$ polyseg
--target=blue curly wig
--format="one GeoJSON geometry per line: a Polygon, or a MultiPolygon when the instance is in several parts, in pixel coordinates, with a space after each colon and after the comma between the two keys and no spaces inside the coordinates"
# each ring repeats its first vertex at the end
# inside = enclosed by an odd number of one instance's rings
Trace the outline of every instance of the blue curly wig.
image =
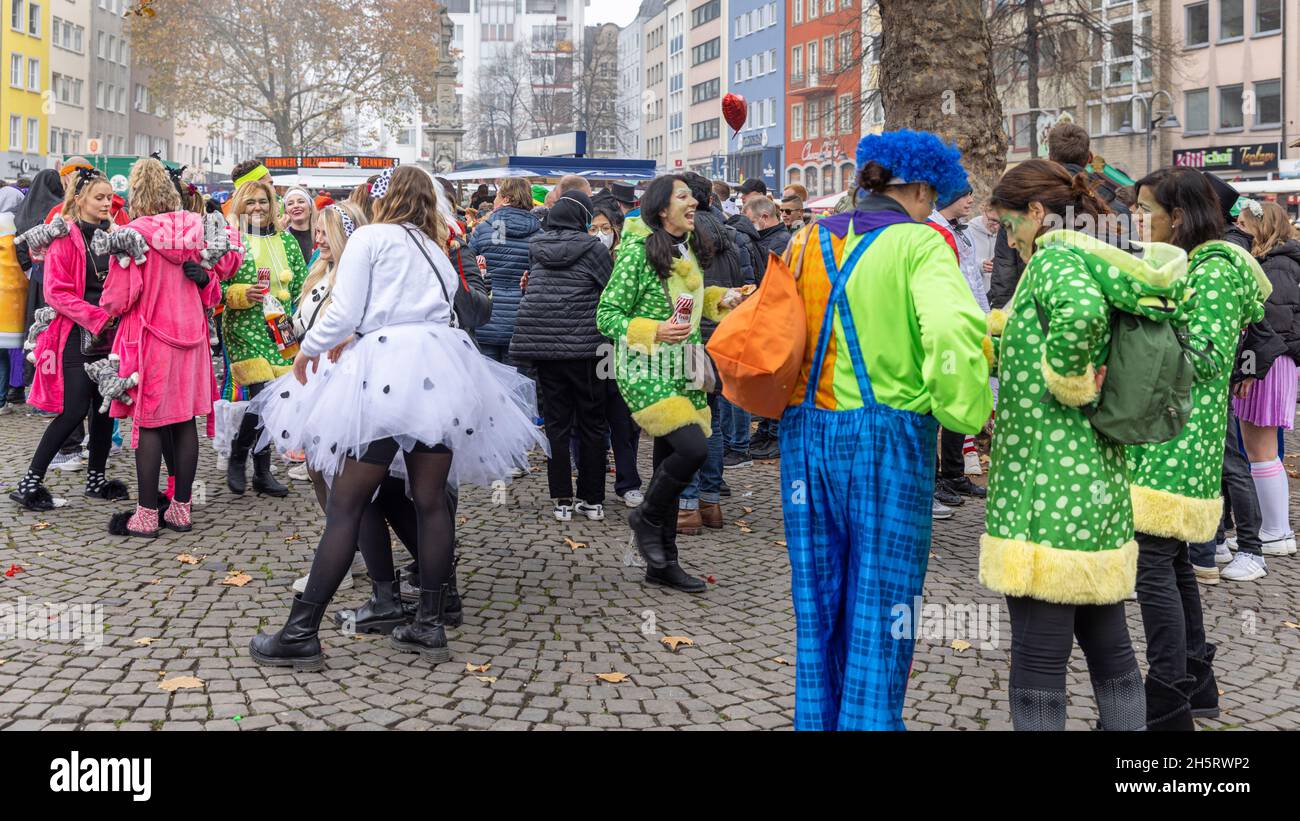
{"type": "Polygon", "coordinates": [[[956,194],[969,188],[967,175],[961,164],[961,152],[954,146],[946,144],[936,134],[921,131],[899,130],[876,135],[863,136],[857,147],[856,160],[859,170],[873,161],[891,171],[894,176],[910,183],[928,183],[937,191],[940,200],[955,198],[956,194]]]}

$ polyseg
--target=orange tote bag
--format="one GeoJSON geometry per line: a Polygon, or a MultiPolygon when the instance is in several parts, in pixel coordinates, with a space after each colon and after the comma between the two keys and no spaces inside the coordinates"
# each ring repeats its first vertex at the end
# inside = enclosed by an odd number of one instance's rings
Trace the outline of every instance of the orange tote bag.
{"type": "Polygon", "coordinates": [[[759,289],[722,320],[712,336],[707,348],[720,374],[724,397],[748,412],[768,418],[780,419],[796,386],[803,361],[806,341],[806,321],[804,305],[798,290],[795,277],[782,259],[770,253],[767,269],[759,289]]]}

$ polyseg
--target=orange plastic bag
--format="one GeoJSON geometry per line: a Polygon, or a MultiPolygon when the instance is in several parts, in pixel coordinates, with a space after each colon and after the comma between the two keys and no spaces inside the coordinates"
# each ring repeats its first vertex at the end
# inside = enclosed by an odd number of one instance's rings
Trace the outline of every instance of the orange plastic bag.
{"type": "Polygon", "coordinates": [[[781,417],[795,388],[803,360],[806,341],[806,323],[805,310],[794,276],[784,262],[774,254],[770,254],[766,272],[757,291],[723,319],[712,336],[707,348],[721,376],[724,397],[754,415],[777,419],[781,417]]]}

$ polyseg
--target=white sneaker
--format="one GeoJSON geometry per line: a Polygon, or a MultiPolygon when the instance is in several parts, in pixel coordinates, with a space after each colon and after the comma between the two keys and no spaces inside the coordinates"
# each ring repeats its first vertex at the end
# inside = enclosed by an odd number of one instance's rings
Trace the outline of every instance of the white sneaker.
{"type": "Polygon", "coordinates": [[[1233,559],[1233,553],[1227,542],[1221,542],[1216,544],[1215,560],[1216,564],[1229,564],[1233,559]]]}
{"type": "Polygon", "coordinates": [[[528,469],[517,467],[511,468],[511,478],[521,478],[529,474],[530,471],[528,469]]]}
{"type": "Polygon", "coordinates": [[[1239,550],[1237,537],[1233,536],[1225,538],[1225,544],[1231,552],[1235,553],[1239,550]]]}
{"type": "Polygon", "coordinates": [[[1220,571],[1217,566],[1209,567],[1202,567],[1193,564],[1193,568],[1197,581],[1209,585],[1215,585],[1220,583],[1220,571]]]}
{"type": "Polygon", "coordinates": [[[216,459],[216,468],[219,473],[224,473],[227,471],[229,459],[226,456],[218,455],[216,459]]]}
{"type": "Polygon", "coordinates": [[[644,497],[641,491],[637,489],[633,489],[619,496],[620,500],[629,508],[633,508],[637,507],[643,503],[644,497]]]}
{"type": "Polygon", "coordinates": [[[602,504],[589,504],[582,501],[577,501],[574,507],[574,512],[585,515],[589,520],[596,521],[604,521],[605,515],[602,504]]]}
{"type": "Polygon", "coordinates": [[[983,475],[982,467],[978,453],[968,453],[964,455],[964,473],[967,475],[983,475]]]}
{"type": "Polygon", "coordinates": [[[557,521],[568,522],[572,520],[573,510],[573,506],[568,504],[562,504],[557,501],[554,508],[554,515],[557,521]]]}
{"type": "Polygon", "coordinates": [[[941,520],[953,518],[954,513],[953,509],[944,505],[934,499],[932,507],[932,517],[936,520],[941,520]]]}
{"type": "Polygon", "coordinates": [[[300,481],[310,481],[310,476],[307,467],[305,463],[298,463],[288,469],[287,474],[289,478],[300,481]]]}
{"type": "Polygon", "coordinates": [[[84,465],[79,453],[66,454],[57,454],[51,463],[51,467],[63,471],[75,471],[83,469],[84,465]]]}
{"type": "Polygon", "coordinates": [[[1285,536],[1276,536],[1261,530],[1260,535],[1262,553],[1266,556],[1282,557],[1295,554],[1296,548],[1294,537],[1289,539],[1285,536]]]}
{"type": "Polygon", "coordinates": [[[1231,563],[1220,571],[1221,578],[1231,581],[1240,582],[1252,581],[1261,578],[1267,574],[1267,568],[1266,561],[1261,557],[1257,557],[1248,553],[1238,552],[1231,563]]]}

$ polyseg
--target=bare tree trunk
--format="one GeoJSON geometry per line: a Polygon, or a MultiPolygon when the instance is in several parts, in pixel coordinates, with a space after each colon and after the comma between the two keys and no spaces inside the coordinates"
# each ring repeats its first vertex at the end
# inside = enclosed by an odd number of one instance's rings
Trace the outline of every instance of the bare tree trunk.
{"type": "Polygon", "coordinates": [[[887,129],[909,128],[932,131],[959,146],[976,195],[983,196],[1005,170],[1007,148],[1001,108],[994,86],[991,38],[979,0],[932,0],[922,3],[911,0],[879,0],[883,37],[881,60],[881,84],[887,129]]]}
{"type": "Polygon", "coordinates": [[[1037,132],[1040,110],[1040,91],[1039,86],[1040,56],[1039,0],[1025,0],[1024,12],[1025,16],[1025,40],[1027,59],[1027,89],[1029,110],[1029,124],[1031,157],[1035,158],[1039,157],[1039,146],[1037,132]]]}

